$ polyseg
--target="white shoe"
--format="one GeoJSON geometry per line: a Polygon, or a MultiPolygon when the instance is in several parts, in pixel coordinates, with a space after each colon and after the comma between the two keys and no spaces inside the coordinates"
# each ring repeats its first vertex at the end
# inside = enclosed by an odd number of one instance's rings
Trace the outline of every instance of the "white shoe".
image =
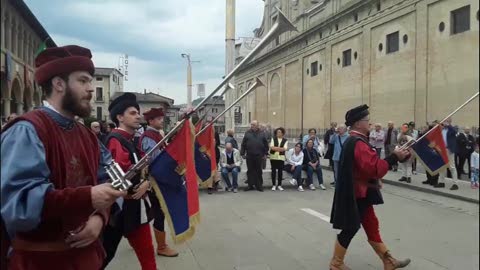
{"type": "Polygon", "coordinates": [[[283,187],[282,186],[278,186],[278,190],[280,191],[284,191],[283,187]]]}
{"type": "Polygon", "coordinates": [[[292,184],[290,185],[296,186],[297,184],[297,180],[296,180],[292,178],[289,182],[292,184]]]}
{"type": "Polygon", "coordinates": [[[310,184],[309,187],[310,190],[316,190],[315,186],[312,184],[310,184]]]}
{"type": "Polygon", "coordinates": [[[320,184],[320,188],[323,190],[326,190],[326,187],[322,184],[320,184]]]}
{"type": "Polygon", "coordinates": [[[272,189],[270,190],[275,191],[276,190],[276,186],[272,186],[272,189]]]}
{"type": "Polygon", "coordinates": [[[297,191],[304,192],[304,190],[302,186],[299,186],[298,189],[299,190],[297,191]]]}

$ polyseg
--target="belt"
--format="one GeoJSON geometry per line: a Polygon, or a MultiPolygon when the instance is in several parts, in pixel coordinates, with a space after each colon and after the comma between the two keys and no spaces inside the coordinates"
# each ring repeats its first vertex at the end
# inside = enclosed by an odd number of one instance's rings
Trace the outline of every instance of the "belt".
{"type": "Polygon", "coordinates": [[[47,252],[56,251],[64,251],[72,249],[70,246],[63,241],[45,241],[39,242],[26,240],[18,238],[13,239],[13,240],[11,245],[14,250],[29,251],[44,251],[42,252],[49,251],[47,252]]]}

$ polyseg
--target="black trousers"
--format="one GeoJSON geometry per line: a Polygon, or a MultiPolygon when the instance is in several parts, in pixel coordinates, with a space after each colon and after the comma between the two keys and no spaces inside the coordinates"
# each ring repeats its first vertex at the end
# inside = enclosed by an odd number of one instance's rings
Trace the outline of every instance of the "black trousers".
{"type": "Polygon", "coordinates": [[[281,186],[282,182],[283,175],[284,161],[282,160],[270,160],[271,166],[271,173],[272,185],[275,186],[276,186],[276,181],[277,171],[278,173],[278,186],[281,186]]]}
{"type": "Polygon", "coordinates": [[[251,187],[255,186],[258,189],[263,188],[262,166],[263,160],[264,160],[262,156],[256,156],[250,157],[248,155],[246,159],[247,163],[247,170],[248,186],[251,187]]]}
{"type": "Polygon", "coordinates": [[[468,161],[467,165],[468,169],[468,177],[470,180],[471,176],[471,165],[470,167],[471,162],[470,155],[464,156],[460,155],[459,158],[457,170],[458,175],[459,179],[462,174],[466,174],[464,170],[465,162],[468,161]]]}
{"type": "Polygon", "coordinates": [[[429,180],[430,185],[434,185],[438,184],[439,176],[438,174],[434,176],[432,176],[428,171],[426,172],[427,178],[428,182],[429,180]]]}
{"type": "Polygon", "coordinates": [[[164,232],[165,216],[162,210],[158,199],[156,196],[154,191],[152,190],[149,194],[150,201],[152,206],[151,210],[153,213],[153,218],[154,220],[153,225],[154,229],[158,230],[159,231],[164,232]]]}

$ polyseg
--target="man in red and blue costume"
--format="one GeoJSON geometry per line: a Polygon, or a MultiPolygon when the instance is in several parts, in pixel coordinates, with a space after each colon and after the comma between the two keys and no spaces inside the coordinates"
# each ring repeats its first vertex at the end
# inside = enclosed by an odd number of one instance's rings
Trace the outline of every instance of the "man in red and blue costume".
{"type": "Polygon", "coordinates": [[[383,160],[379,158],[374,147],[369,144],[368,134],[369,130],[369,113],[367,105],[361,105],[350,110],[345,114],[346,126],[350,126],[350,136],[344,143],[340,157],[338,173],[335,188],[334,202],[332,207],[331,220],[334,229],[342,230],[337,236],[337,240],[335,244],[334,255],[330,263],[330,270],[350,270],[344,263],[344,256],[351,241],[360,228],[360,224],[364,228],[369,242],[382,261],[385,270],[389,270],[406,267],[410,262],[409,258],[402,261],[396,259],[392,256],[381,238],[379,230],[379,223],[374,211],[373,205],[383,204],[383,199],[379,189],[382,187],[381,179],[388,171],[388,167],[399,161],[405,161],[410,155],[409,151],[397,149],[389,156],[383,160]]]}
{"type": "MultiPolygon", "coordinates": [[[[163,129],[164,121],[164,113],[162,108],[153,108],[143,113],[144,118],[148,125],[146,129],[140,138],[139,143],[139,148],[143,155],[153,149],[163,138],[162,134],[159,131],[163,129]]],[[[178,252],[169,247],[166,242],[166,234],[164,229],[165,223],[165,216],[162,210],[158,199],[153,189],[149,193],[150,200],[152,205],[154,223],[153,221],[154,234],[157,244],[157,254],[161,256],[170,257],[174,257],[178,256],[178,252]]],[[[153,151],[150,157],[152,161],[157,157],[166,145],[165,143],[153,150],[153,151]]]]}
{"type": "MultiPolygon", "coordinates": [[[[131,181],[133,185],[122,204],[115,204],[111,212],[111,221],[106,228],[103,237],[103,245],[107,254],[104,266],[105,268],[113,258],[123,236],[127,238],[130,245],[134,250],[140,263],[142,270],[156,270],[156,264],[154,251],[149,223],[152,219],[150,213],[151,204],[147,192],[151,187],[149,181],[143,178],[138,173],[131,181]]],[[[110,151],[113,159],[117,162],[125,173],[136,163],[140,160],[141,155],[133,141],[135,132],[140,126],[141,119],[139,106],[133,93],[125,93],[112,101],[109,107],[110,117],[118,128],[112,130],[106,139],[105,144],[110,151]]]]}
{"type": "Polygon", "coordinates": [[[109,183],[97,185],[107,177],[103,167],[111,162],[111,156],[89,129],[73,120],[75,116],[86,117],[91,113],[90,101],[92,96],[94,67],[90,50],[82,47],[72,46],[49,48],[40,53],[35,60],[36,69],[35,80],[42,87],[46,100],[41,108],[29,112],[9,123],[4,129],[1,136],[1,203],[2,231],[9,235],[2,235],[2,242],[8,237],[11,242],[8,252],[9,270],[75,269],[101,269],[105,254],[98,236],[108,221],[108,209],[117,199],[126,194],[112,188],[109,183]]]}

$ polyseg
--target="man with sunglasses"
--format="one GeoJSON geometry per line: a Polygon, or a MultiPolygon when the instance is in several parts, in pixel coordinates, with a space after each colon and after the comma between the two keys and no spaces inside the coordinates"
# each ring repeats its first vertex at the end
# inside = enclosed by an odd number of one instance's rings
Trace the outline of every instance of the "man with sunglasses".
{"type": "Polygon", "coordinates": [[[402,162],[410,156],[409,151],[396,149],[391,155],[382,160],[378,156],[375,148],[368,143],[369,119],[368,105],[362,105],[347,111],[345,118],[345,125],[350,127],[350,136],[344,143],[340,160],[330,221],[335,229],[342,230],[338,235],[329,269],[334,270],[341,270],[350,269],[344,265],[344,257],[351,241],[362,225],[367,235],[370,244],[382,261],[386,270],[402,268],[410,263],[409,259],[401,261],[394,258],[382,240],[379,231],[379,223],[374,211],[373,205],[383,204],[383,199],[379,189],[382,187],[381,179],[388,172],[388,168],[398,161],[402,162]]]}

